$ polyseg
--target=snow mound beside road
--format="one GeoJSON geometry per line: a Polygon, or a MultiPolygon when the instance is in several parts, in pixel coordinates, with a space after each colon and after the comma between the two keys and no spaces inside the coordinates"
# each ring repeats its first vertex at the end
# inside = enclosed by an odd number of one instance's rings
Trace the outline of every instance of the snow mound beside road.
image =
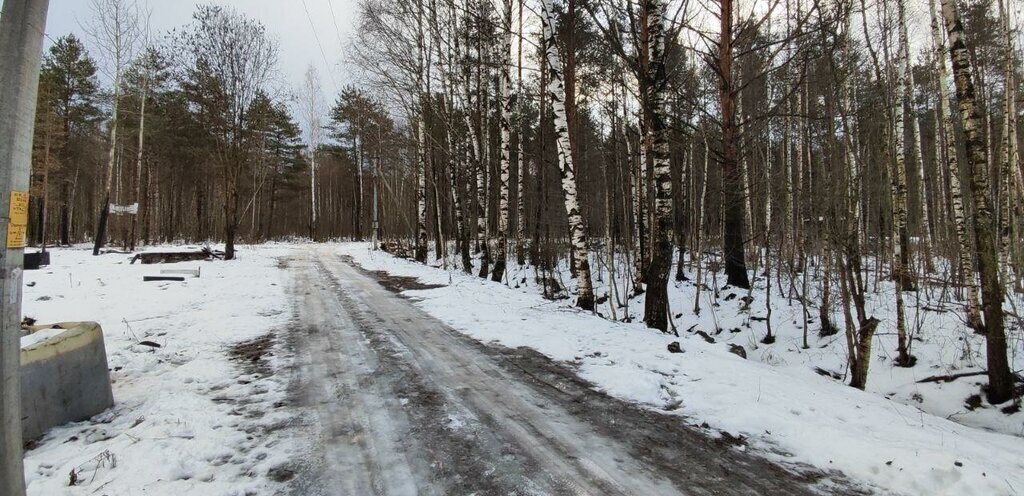
{"type": "Polygon", "coordinates": [[[292,317],[287,294],[287,272],[279,268],[277,259],[295,248],[286,246],[241,247],[240,260],[156,265],[129,265],[131,255],[109,254],[94,258],[87,249],[53,249],[53,265],[25,273],[24,313],[42,323],[85,320],[98,321],[103,329],[116,406],[91,420],[55,428],[25,454],[25,472],[29,495],[137,494],[179,496],[183,494],[236,495],[273,493],[288,476],[288,460],[303,448],[281,433],[296,420],[285,407],[287,378],[276,373],[289,361],[266,342],[259,345],[265,351],[257,356],[238,351],[237,343],[250,343],[287,326],[292,317]],[[190,268],[202,266],[202,277],[181,282],[143,282],[142,277],[166,268],[190,268]],[[138,343],[148,340],[160,347],[138,343]]]}

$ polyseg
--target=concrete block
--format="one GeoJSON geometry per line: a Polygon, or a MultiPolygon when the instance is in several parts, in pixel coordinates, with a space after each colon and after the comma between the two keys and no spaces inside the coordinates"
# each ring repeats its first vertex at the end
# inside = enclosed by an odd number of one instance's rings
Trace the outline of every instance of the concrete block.
{"type": "Polygon", "coordinates": [[[102,331],[101,327],[95,322],[73,322],[53,325],[32,326],[33,333],[22,338],[20,373],[23,433],[24,442],[37,439],[52,427],[78,421],[86,420],[114,405],[102,331]]]}

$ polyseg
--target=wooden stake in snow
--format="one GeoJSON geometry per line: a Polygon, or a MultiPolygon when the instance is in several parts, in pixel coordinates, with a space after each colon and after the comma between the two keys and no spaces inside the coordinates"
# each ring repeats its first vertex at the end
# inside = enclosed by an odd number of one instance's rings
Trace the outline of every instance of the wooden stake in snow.
{"type": "Polygon", "coordinates": [[[195,278],[199,278],[201,274],[201,268],[196,268],[194,269],[162,269],[159,274],[166,275],[187,275],[195,278]]]}
{"type": "Polygon", "coordinates": [[[143,279],[144,282],[156,282],[163,281],[184,282],[185,278],[181,276],[168,276],[163,275],[159,276],[144,276],[143,279]]]}

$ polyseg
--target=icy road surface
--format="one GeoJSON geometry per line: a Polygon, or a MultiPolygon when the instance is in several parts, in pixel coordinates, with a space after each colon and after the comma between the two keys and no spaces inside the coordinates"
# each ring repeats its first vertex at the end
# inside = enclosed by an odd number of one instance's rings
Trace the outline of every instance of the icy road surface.
{"type": "Polygon", "coordinates": [[[384,281],[357,268],[327,248],[311,247],[287,261],[296,279],[291,291],[299,326],[291,336],[298,363],[295,381],[299,403],[315,412],[315,448],[291,483],[293,495],[549,494],[554,495],[719,495],[855,493],[812,469],[796,474],[743,451],[741,444],[711,439],[673,418],[617,400],[595,391],[567,370],[529,349],[511,350],[486,346],[455,332],[388,289],[384,281]]]}

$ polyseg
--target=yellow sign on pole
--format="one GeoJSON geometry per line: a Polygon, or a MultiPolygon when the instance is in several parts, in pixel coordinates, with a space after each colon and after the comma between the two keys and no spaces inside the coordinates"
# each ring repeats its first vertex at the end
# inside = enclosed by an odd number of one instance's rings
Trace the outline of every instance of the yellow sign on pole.
{"type": "Polygon", "coordinates": [[[9,223],[7,233],[7,248],[12,249],[25,248],[27,244],[26,236],[27,226],[10,224],[9,223]]]}
{"type": "Polygon", "coordinates": [[[9,222],[7,232],[7,248],[11,249],[24,248],[27,246],[27,235],[28,214],[29,196],[28,192],[12,191],[10,196],[9,217],[9,222]]]}
{"type": "Polygon", "coordinates": [[[20,225],[24,226],[28,224],[28,216],[29,194],[30,193],[24,192],[12,191],[10,199],[10,206],[9,215],[11,224],[20,225]]]}

